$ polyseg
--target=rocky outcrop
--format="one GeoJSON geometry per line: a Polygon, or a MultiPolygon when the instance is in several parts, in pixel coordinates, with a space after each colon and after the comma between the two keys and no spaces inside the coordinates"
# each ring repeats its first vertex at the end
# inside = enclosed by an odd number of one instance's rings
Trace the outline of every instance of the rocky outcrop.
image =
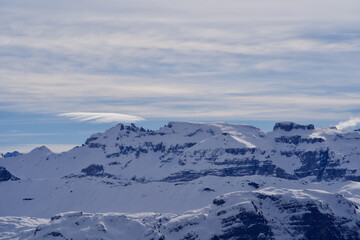
{"type": "Polygon", "coordinates": [[[0,166],[0,182],[11,181],[15,181],[20,179],[14,176],[5,168],[0,166]]]}
{"type": "Polygon", "coordinates": [[[7,153],[3,155],[3,158],[17,157],[18,156],[23,155],[23,154],[17,151],[13,151],[15,152],[7,152],[7,153]]]}
{"type": "Polygon", "coordinates": [[[103,165],[97,164],[92,164],[87,167],[82,169],[80,173],[73,173],[63,177],[64,179],[79,178],[89,177],[106,178],[117,179],[117,177],[111,174],[104,172],[104,168],[103,165]]]}
{"type": "Polygon", "coordinates": [[[81,170],[81,172],[91,176],[91,175],[102,174],[104,171],[104,167],[101,165],[96,164],[92,164],[87,167],[81,170]]]}
{"type": "Polygon", "coordinates": [[[276,123],[273,129],[274,131],[279,130],[283,130],[288,132],[294,129],[305,130],[314,130],[315,128],[313,124],[305,125],[298,124],[293,122],[278,122],[280,123],[276,123]]]}

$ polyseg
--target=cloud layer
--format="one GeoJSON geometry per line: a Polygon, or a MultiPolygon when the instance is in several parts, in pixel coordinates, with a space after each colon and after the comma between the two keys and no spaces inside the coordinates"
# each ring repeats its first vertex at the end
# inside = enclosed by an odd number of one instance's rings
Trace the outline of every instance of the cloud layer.
{"type": "Polygon", "coordinates": [[[358,117],[356,118],[352,118],[348,120],[343,122],[339,122],[336,126],[337,128],[341,130],[354,127],[358,126],[360,123],[360,118],[358,117]]]}
{"type": "Polygon", "coordinates": [[[13,110],[57,114],[65,112],[118,112],[147,118],[228,120],[235,119],[345,119],[359,111],[360,97],[360,87],[358,65],[360,61],[360,2],[356,0],[332,1],[327,0],[290,2],[285,0],[263,1],[220,1],[210,0],[169,2],[161,0],[107,1],[87,0],[50,2],[46,0],[26,1],[4,0],[0,12],[0,20],[5,27],[0,29],[0,110],[13,110]]]}
{"type": "Polygon", "coordinates": [[[116,113],[101,113],[81,112],[73,112],[69,113],[63,113],[58,115],[61,116],[68,117],[74,120],[83,122],[104,123],[112,123],[116,122],[133,123],[145,120],[144,118],[135,116],[116,113]]]}

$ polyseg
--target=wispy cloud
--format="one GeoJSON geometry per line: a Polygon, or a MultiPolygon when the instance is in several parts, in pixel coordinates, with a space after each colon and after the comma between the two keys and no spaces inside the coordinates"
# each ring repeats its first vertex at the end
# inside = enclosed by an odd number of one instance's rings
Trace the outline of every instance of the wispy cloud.
{"type": "Polygon", "coordinates": [[[141,117],[123,114],[115,113],[101,113],[81,112],[72,112],[68,113],[63,113],[58,115],[61,116],[68,117],[74,120],[84,122],[86,121],[94,123],[108,123],[119,122],[132,123],[145,120],[145,119],[141,117]]]}
{"type": "Polygon", "coordinates": [[[88,112],[118,112],[148,118],[209,118],[217,120],[242,119],[292,119],[296,118],[341,119],[359,106],[360,76],[358,68],[360,46],[359,21],[360,2],[356,0],[332,1],[322,0],[317,1],[305,0],[294,3],[287,0],[259,1],[242,1],[230,0],[225,4],[219,0],[179,1],[170,3],[166,0],[102,1],[95,0],[77,1],[64,0],[54,4],[46,0],[39,0],[30,4],[24,0],[16,1],[4,0],[0,12],[0,21],[5,27],[0,29],[0,73],[1,77],[0,100],[0,110],[12,110],[57,114],[62,112],[72,114],[67,116],[76,120],[97,122],[130,121],[135,122],[139,119],[110,115],[89,115],[88,112]]]}
{"type": "Polygon", "coordinates": [[[354,127],[360,124],[360,117],[353,117],[348,120],[343,122],[339,122],[336,126],[337,128],[341,130],[344,129],[354,127]]]}

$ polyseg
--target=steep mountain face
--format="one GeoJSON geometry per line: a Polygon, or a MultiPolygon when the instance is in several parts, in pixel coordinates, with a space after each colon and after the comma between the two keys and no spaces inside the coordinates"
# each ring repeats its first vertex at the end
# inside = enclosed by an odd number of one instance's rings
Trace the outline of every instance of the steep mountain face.
{"type": "Polygon", "coordinates": [[[222,123],[208,124],[203,124],[180,122],[170,122],[168,125],[156,131],[145,130],[134,125],[126,126],[120,124],[104,133],[95,134],[86,140],[84,145],[62,154],[53,154],[46,147],[38,148],[27,154],[13,158],[2,160],[1,165],[9,169],[21,178],[64,177],[70,178],[83,176],[89,174],[82,170],[93,164],[101,166],[98,171],[112,179],[135,179],[141,181],[161,181],[172,182],[187,181],[206,176],[236,176],[263,175],[289,179],[299,179],[310,176],[320,180],[326,180],[342,178],[356,181],[360,179],[358,158],[360,154],[359,148],[360,138],[360,133],[353,131],[340,131],[334,128],[315,129],[313,125],[301,125],[289,122],[277,123],[272,132],[267,133],[254,127],[245,125],[234,125],[222,123]],[[29,167],[37,169],[29,172],[29,167]],[[20,166],[19,162],[27,162],[20,166]]]}
{"type": "Polygon", "coordinates": [[[80,229],[90,229],[88,235],[100,231],[98,239],[113,239],[128,233],[126,229],[114,230],[119,217],[124,225],[135,229],[136,239],[294,239],[336,239],[360,239],[357,207],[360,202],[360,131],[341,131],[333,127],[317,129],[312,125],[302,125],[290,122],[276,123],[272,132],[265,132],[252,126],[221,123],[206,124],[183,122],[171,122],[157,131],[119,124],[105,132],[91,135],[83,145],[61,154],[55,154],[45,147],[39,147],[26,154],[0,159],[0,191],[5,194],[0,197],[0,216],[30,216],[29,220],[2,218],[2,222],[13,222],[18,227],[7,234],[17,234],[25,229],[30,229],[41,223],[46,224],[39,230],[21,236],[25,239],[41,239],[62,237],[66,239],[80,229]],[[74,217],[69,213],[50,221],[39,217],[49,218],[56,213],[69,211],[138,213],[143,212],[160,212],[156,214],[79,214],[74,217]],[[197,219],[195,224],[187,224],[193,219],[197,219]],[[171,229],[174,225],[179,226],[177,231],[171,229]],[[171,225],[176,221],[185,224],[171,225]],[[192,209],[201,209],[184,213],[192,209]],[[84,225],[76,225],[82,221],[84,225]],[[211,205],[203,207],[213,201],[211,205]]]}
{"type": "MultiPolygon", "coordinates": [[[[23,239],[110,239],[154,239],[158,240],[167,239],[210,239],[214,240],[227,239],[316,239],[320,240],[339,239],[360,239],[359,227],[360,223],[359,209],[355,204],[340,195],[316,190],[292,190],[267,188],[262,190],[255,191],[235,192],[223,195],[214,199],[211,204],[201,209],[186,212],[182,215],[153,213],[131,214],[110,213],[106,214],[94,214],[79,212],[71,212],[52,216],[51,219],[18,219],[12,223],[23,229],[20,233],[8,233],[8,237],[23,239]],[[28,226],[23,226],[25,222],[28,226]]],[[[10,225],[7,218],[0,218],[0,225],[4,229],[10,225]]]]}
{"type": "MultiPolygon", "coordinates": [[[[141,172],[137,171],[137,177],[145,181],[165,181],[170,182],[187,181],[208,175],[219,176],[236,176],[259,175],[272,176],[289,179],[296,179],[313,176],[320,180],[325,180],[341,178],[359,180],[357,170],[360,166],[355,162],[360,153],[358,148],[360,140],[360,135],[356,132],[343,132],[336,129],[315,129],[313,125],[306,126],[287,122],[276,124],[273,132],[267,133],[251,126],[223,124],[201,124],[172,122],[158,131],[147,132],[134,126],[126,127],[120,125],[102,134],[93,135],[86,141],[85,147],[102,150],[104,156],[120,168],[123,176],[131,178],[127,173],[145,164],[148,171],[141,172]],[[154,171],[158,173],[155,177],[154,171]]],[[[111,171],[115,176],[117,172],[111,171]]]]}

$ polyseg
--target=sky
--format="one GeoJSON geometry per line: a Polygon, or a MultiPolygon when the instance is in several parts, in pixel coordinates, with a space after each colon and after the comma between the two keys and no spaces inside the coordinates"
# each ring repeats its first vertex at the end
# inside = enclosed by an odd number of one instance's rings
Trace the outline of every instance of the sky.
{"type": "Polygon", "coordinates": [[[267,131],[271,130],[276,121],[292,121],[300,123],[313,123],[316,127],[337,126],[343,129],[360,128],[360,0],[305,0],[299,1],[277,0],[176,1],[154,0],[79,0],[75,1],[35,0],[0,0],[0,152],[19,150],[25,152],[37,146],[46,145],[53,151],[60,152],[81,144],[93,133],[104,131],[119,122],[126,123],[134,122],[146,128],[157,129],[170,121],[215,122],[219,121],[253,125],[267,131]]]}

